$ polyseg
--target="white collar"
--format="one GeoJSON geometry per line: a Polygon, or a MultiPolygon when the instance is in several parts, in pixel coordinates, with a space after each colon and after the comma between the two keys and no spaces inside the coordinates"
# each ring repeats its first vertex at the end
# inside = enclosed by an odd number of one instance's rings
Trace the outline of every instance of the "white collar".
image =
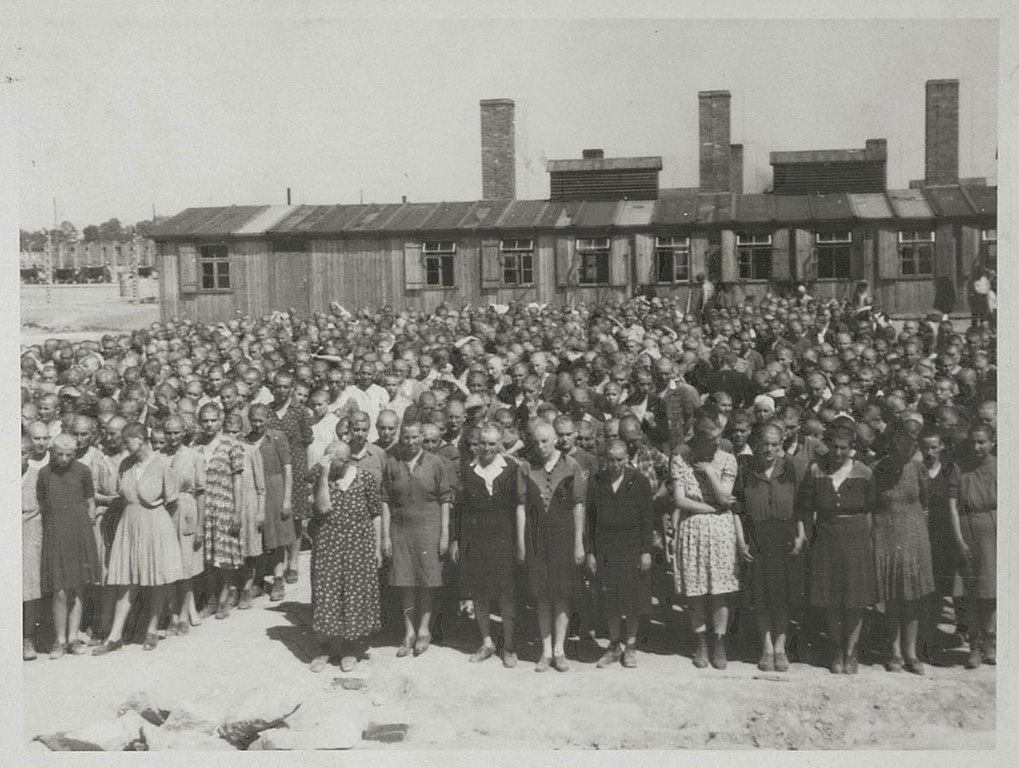
{"type": "Polygon", "coordinates": [[[561,456],[561,452],[557,449],[555,449],[550,457],[548,461],[543,464],[543,467],[546,472],[552,472],[556,465],[559,461],[561,456]]]}

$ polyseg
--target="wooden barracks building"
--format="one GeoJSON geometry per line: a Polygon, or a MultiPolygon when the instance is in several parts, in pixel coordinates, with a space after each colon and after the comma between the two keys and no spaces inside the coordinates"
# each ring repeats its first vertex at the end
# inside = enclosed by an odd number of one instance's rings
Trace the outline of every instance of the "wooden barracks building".
{"type": "Polygon", "coordinates": [[[883,309],[892,314],[926,313],[932,306],[936,281],[951,281],[957,294],[956,308],[965,309],[966,279],[978,264],[996,268],[996,188],[979,179],[959,180],[959,83],[953,79],[926,83],[926,166],[924,179],[903,190],[886,189],[886,140],[868,139],[864,148],[770,153],[774,184],[770,193],[743,193],[743,146],[730,144],[730,93],[718,90],[699,93],[700,184],[698,189],[660,189],[661,157],[606,158],[600,150],[584,150],[582,158],[549,161],[550,193],[548,200],[517,200],[515,194],[514,101],[503,99],[481,101],[482,200],[462,202],[188,208],[154,231],[163,318],[179,315],[204,322],[228,319],[238,311],[257,315],[292,307],[303,313],[323,309],[333,300],[350,309],[384,304],[432,309],[443,302],[473,303],[601,301],[648,291],[684,298],[698,272],[728,283],[740,280],[746,293],[757,294],[801,280],[813,281],[815,295],[843,299],[860,279],[869,281],[883,309]]]}

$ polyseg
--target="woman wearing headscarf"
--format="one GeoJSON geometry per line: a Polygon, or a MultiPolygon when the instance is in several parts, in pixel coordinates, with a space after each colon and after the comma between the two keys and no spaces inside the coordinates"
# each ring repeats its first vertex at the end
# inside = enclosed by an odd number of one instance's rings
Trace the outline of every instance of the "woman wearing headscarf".
{"type": "Polygon", "coordinates": [[[317,471],[314,511],[319,520],[313,544],[311,563],[313,630],[320,638],[323,652],[312,661],[310,670],[317,672],[326,668],[333,653],[341,656],[341,671],[351,672],[365,649],[364,638],[380,629],[380,595],[377,574],[382,565],[381,532],[381,498],[378,486],[372,475],[350,461],[350,449],[348,443],[337,441],[328,447],[318,466],[311,468],[317,471]]]}
{"type": "Polygon", "coordinates": [[[153,650],[158,644],[157,628],[165,601],[172,584],[183,577],[180,543],[169,511],[176,511],[178,496],[178,479],[168,456],[153,452],[147,431],[140,423],[131,423],[124,427],[122,437],[129,456],[122,462],[119,473],[118,491],[124,502],[124,508],[110,552],[106,584],[121,586],[111,630],[105,642],[93,651],[93,655],[100,655],[121,649],[126,621],[133,601],[139,588],[148,588],[150,595],[150,612],[143,650],[153,650]]]}

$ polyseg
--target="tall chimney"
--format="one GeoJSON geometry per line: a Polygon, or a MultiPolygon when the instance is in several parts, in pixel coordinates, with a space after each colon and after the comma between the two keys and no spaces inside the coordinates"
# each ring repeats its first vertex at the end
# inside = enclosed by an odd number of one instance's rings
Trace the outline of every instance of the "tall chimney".
{"type": "Polygon", "coordinates": [[[515,154],[515,105],[512,99],[489,99],[480,101],[481,113],[482,183],[482,198],[486,200],[499,199],[514,199],[516,195],[515,154]]]}
{"type": "Polygon", "coordinates": [[[729,192],[731,183],[730,174],[731,157],[730,138],[730,105],[731,95],[729,91],[703,91],[698,93],[699,99],[700,178],[700,189],[704,192],[729,192]]]}
{"type": "Polygon", "coordinates": [[[742,144],[732,144],[730,147],[730,191],[736,194],[743,194],[744,190],[743,177],[743,164],[744,148],[742,144]]]}
{"type": "Polygon", "coordinates": [[[949,184],[958,183],[959,175],[959,81],[955,79],[931,80],[926,82],[925,181],[926,185],[949,184]]]}

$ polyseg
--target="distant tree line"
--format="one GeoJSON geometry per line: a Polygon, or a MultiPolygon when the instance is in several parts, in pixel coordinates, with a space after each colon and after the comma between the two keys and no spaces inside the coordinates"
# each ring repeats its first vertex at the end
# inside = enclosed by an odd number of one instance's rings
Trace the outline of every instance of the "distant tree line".
{"type": "MultiPolygon", "coordinates": [[[[80,242],[84,243],[97,242],[129,242],[136,236],[146,237],[154,226],[166,220],[167,216],[156,216],[154,220],[145,220],[124,226],[118,218],[112,218],[102,224],[85,226],[81,231],[70,221],[63,221],[58,228],[52,230],[53,243],[57,245],[64,243],[70,244],[80,242]]],[[[25,251],[41,251],[45,249],[47,241],[47,229],[31,231],[20,229],[20,250],[25,251]]]]}

